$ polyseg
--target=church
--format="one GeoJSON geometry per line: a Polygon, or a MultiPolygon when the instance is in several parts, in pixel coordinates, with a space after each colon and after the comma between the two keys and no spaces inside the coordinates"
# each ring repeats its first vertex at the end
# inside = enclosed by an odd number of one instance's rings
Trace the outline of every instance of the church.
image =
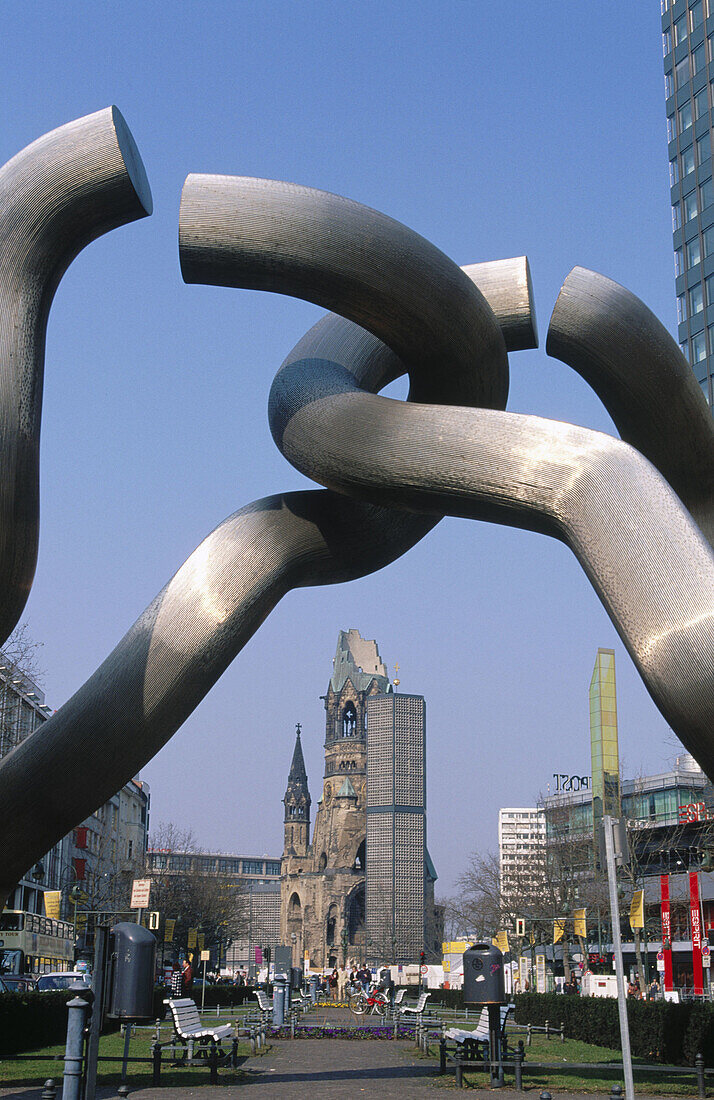
{"type": "MultiPolygon", "coordinates": [[[[430,957],[440,949],[441,936],[434,904],[435,872],[425,846],[425,801],[421,811],[424,825],[419,834],[421,848],[410,862],[418,880],[409,897],[417,897],[419,934],[408,947],[394,953],[389,950],[390,935],[394,947],[395,912],[399,899],[394,895],[391,921],[379,944],[367,933],[370,877],[366,863],[367,839],[368,722],[369,700],[394,694],[394,690],[375,641],[362,638],[357,629],[339,632],[332,674],[324,700],[326,716],[324,777],[311,839],[311,803],[299,725],[284,800],[284,847],[281,872],[280,941],[293,947],[293,965],[319,967],[342,965],[348,960],[372,962],[384,961],[384,955],[405,955],[404,961],[418,962],[421,949],[430,957]],[[376,951],[382,958],[369,958],[376,951]]],[[[381,878],[395,851],[386,851],[380,850],[381,878]]],[[[424,772],[424,729],[422,720],[420,768],[424,772]]],[[[385,893],[380,886],[380,901],[385,893]]]]}

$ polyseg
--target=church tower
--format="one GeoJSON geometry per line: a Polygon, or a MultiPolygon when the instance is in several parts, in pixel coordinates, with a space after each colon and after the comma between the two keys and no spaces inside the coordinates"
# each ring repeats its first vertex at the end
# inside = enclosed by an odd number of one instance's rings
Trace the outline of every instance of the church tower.
{"type": "Polygon", "coordinates": [[[310,804],[299,730],[285,796],[285,842],[281,879],[281,942],[293,945],[293,965],[301,965],[306,956],[314,967],[341,965],[348,960],[365,960],[365,886],[367,699],[392,689],[375,641],[362,638],[357,629],[339,632],[333,671],[324,701],[326,715],[325,738],[325,766],[322,793],[315,819],[312,843],[309,836],[310,804]]]}
{"type": "Polygon", "coordinates": [[[291,764],[285,796],[283,800],[285,809],[284,820],[284,853],[299,856],[306,856],[309,848],[310,818],[311,801],[300,737],[301,726],[299,722],[296,727],[296,741],[291,764]]]}

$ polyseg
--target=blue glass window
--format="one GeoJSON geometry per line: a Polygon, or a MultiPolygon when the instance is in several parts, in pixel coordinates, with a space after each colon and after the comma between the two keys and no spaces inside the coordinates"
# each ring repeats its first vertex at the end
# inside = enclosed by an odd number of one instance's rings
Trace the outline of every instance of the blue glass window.
{"type": "Polygon", "coordinates": [[[668,30],[663,33],[662,37],[663,45],[663,55],[665,56],[671,52],[671,36],[668,30]]]}
{"type": "Polygon", "coordinates": [[[675,278],[682,274],[684,269],[683,264],[683,252],[681,248],[677,248],[679,249],[675,249],[674,255],[675,267],[675,278]]]}
{"type": "Polygon", "coordinates": [[[706,345],[704,332],[701,332],[694,335],[691,340],[692,354],[691,364],[699,363],[706,359],[706,345]]]}
{"type": "Polygon", "coordinates": [[[704,305],[702,284],[698,283],[689,289],[688,295],[689,297],[689,308],[690,316],[693,316],[703,311],[704,305]]]}
{"type": "Polygon", "coordinates": [[[674,39],[674,43],[675,47],[686,41],[687,35],[687,19],[685,14],[673,23],[674,39]]]}
{"type": "Polygon", "coordinates": [[[673,160],[669,162],[670,176],[670,186],[674,186],[679,180],[679,176],[678,163],[676,157],[673,160]]]}
{"type": "Polygon", "coordinates": [[[690,70],[689,57],[687,55],[675,65],[675,69],[676,85],[678,89],[690,80],[690,70]]]}
{"type": "Polygon", "coordinates": [[[676,203],[672,205],[672,215],[673,231],[679,229],[681,225],[681,217],[680,204],[676,203]]]}
{"type": "Polygon", "coordinates": [[[695,237],[694,239],[688,242],[686,246],[687,254],[687,266],[690,268],[699,264],[701,259],[699,238],[695,237]]]}
{"type": "Polygon", "coordinates": [[[690,22],[691,30],[693,31],[702,25],[704,17],[702,0],[698,0],[690,7],[690,22]]]}
{"type": "Polygon", "coordinates": [[[709,257],[710,255],[714,255],[714,226],[710,226],[704,229],[703,233],[704,253],[705,257],[709,257]]]}
{"type": "Polygon", "coordinates": [[[711,140],[710,133],[708,132],[697,141],[697,157],[699,165],[711,157],[711,140]]]}
{"type": "Polygon", "coordinates": [[[700,186],[701,208],[703,209],[711,205],[714,201],[714,185],[711,178],[710,178],[702,182],[700,186]]]}
{"type": "Polygon", "coordinates": [[[714,274],[705,279],[706,297],[706,301],[708,306],[714,305],[714,274]]]}
{"type": "Polygon", "coordinates": [[[696,94],[694,98],[694,110],[695,120],[705,116],[708,111],[708,90],[706,87],[696,94]]]}
{"type": "Polygon", "coordinates": [[[698,205],[696,192],[694,191],[683,197],[684,221],[689,221],[696,217],[698,212],[698,205]]]}
{"type": "Polygon", "coordinates": [[[694,170],[695,162],[694,150],[693,146],[689,146],[681,153],[682,171],[682,176],[685,176],[694,170]]]}
{"type": "Polygon", "coordinates": [[[682,294],[677,296],[677,317],[678,323],[683,323],[687,317],[685,296],[682,294]]]}
{"type": "Polygon", "coordinates": [[[692,107],[691,103],[686,103],[678,110],[678,124],[680,134],[683,133],[692,126],[692,107]]]}
{"type": "Polygon", "coordinates": [[[704,43],[702,43],[692,51],[692,76],[704,70],[706,64],[705,51],[705,47],[704,43]]]}

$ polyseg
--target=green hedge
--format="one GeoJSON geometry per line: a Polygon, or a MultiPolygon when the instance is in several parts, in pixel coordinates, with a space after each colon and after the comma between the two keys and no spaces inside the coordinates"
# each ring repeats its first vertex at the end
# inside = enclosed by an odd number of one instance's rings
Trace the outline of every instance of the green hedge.
{"type": "Polygon", "coordinates": [[[67,1028],[67,1002],[75,995],[67,991],[33,992],[20,993],[0,993],[0,1056],[5,1056],[65,1041],[67,1028]]]}
{"type": "MultiPolygon", "coordinates": [[[[203,998],[203,989],[199,986],[194,986],[188,995],[201,1008],[202,1000],[206,1008],[214,1008],[218,1006],[240,1005],[248,1001],[254,1001],[254,987],[248,986],[239,987],[229,984],[218,984],[216,985],[207,985],[205,989],[205,998],[203,998]]],[[[154,1019],[164,1019],[166,1015],[166,1007],[162,1002],[171,995],[165,986],[156,986],[154,992],[154,1019]]]]}
{"type": "MultiPolygon", "coordinates": [[[[463,997],[463,993],[461,989],[440,989],[430,989],[430,996],[427,1002],[427,1010],[429,1006],[440,1005],[447,1007],[460,1009],[464,1007],[463,997]]],[[[416,994],[416,987],[414,991],[416,994]]]]}
{"type": "MultiPolygon", "coordinates": [[[[627,1006],[632,1057],[672,1064],[694,1064],[695,1055],[701,1051],[708,1066],[714,1065],[714,1008],[708,1004],[697,1003],[675,1004],[662,1001],[652,1002],[628,1000],[627,1006]]],[[[555,1029],[564,1023],[566,1037],[620,1050],[618,1003],[615,998],[598,998],[550,994],[524,993],[515,996],[515,1020],[519,1023],[543,1027],[547,1019],[555,1029]]]]}

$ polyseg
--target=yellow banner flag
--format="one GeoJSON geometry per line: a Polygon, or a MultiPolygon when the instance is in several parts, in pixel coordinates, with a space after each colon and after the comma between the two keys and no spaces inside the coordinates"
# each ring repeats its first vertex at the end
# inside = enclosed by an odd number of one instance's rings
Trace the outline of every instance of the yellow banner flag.
{"type": "Polygon", "coordinates": [[[586,913],[586,909],[582,909],[574,910],[573,914],[574,920],[574,933],[576,937],[587,938],[586,913]]]}
{"type": "Polygon", "coordinates": [[[165,920],[164,939],[165,942],[173,942],[176,920],[168,918],[165,920]]]}
{"type": "Polygon", "coordinates": [[[630,925],[632,930],[644,928],[644,891],[640,890],[633,893],[630,910],[630,925]]]}
{"type": "Polygon", "coordinates": [[[61,891],[46,891],[44,894],[44,903],[45,915],[49,918],[60,920],[60,913],[61,891]]]}
{"type": "Polygon", "coordinates": [[[492,944],[498,948],[504,954],[509,951],[509,944],[507,932],[499,932],[496,936],[492,938],[492,944]]]}
{"type": "Polygon", "coordinates": [[[198,932],[197,928],[189,928],[188,931],[187,943],[188,949],[195,949],[197,944],[197,936],[198,932]]]}
{"type": "Polygon", "coordinates": [[[553,943],[556,944],[563,939],[565,928],[565,924],[564,920],[559,920],[554,920],[553,943]]]}
{"type": "Polygon", "coordinates": [[[205,937],[203,933],[198,933],[198,947],[201,952],[203,952],[205,947],[205,937]]]}

